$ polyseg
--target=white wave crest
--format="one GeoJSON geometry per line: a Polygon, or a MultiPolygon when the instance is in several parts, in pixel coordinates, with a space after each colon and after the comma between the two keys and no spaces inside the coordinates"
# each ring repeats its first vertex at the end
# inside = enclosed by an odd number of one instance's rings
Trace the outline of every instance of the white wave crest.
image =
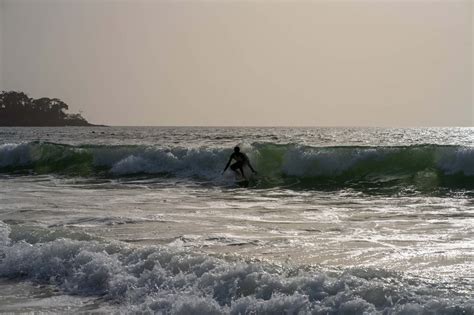
{"type": "MultiPolygon", "coordinates": [[[[474,147],[436,146],[431,145],[407,147],[310,147],[291,144],[278,146],[271,144],[255,144],[243,148],[254,166],[266,178],[275,178],[282,175],[299,177],[338,176],[348,174],[352,179],[354,174],[363,177],[369,175],[381,176],[403,174],[412,174],[429,170],[448,175],[461,174],[465,176],[474,176],[474,147]]],[[[0,145],[0,168],[10,167],[31,168],[49,171],[68,172],[68,170],[87,169],[91,170],[90,175],[97,168],[117,176],[136,174],[166,174],[179,177],[213,180],[220,179],[220,173],[227,162],[232,150],[231,148],[225,149],[201,147],[197,148],[176,147],[168,148],[145,146],[82,146],[78,147],[48,143],[33,142],[0,145]],[[78,164],[82,167],[75,168],[78,164]]]]}
{"type": "Polygon", "coordinates": [[[285,174],[295,176],[335,176],[339,175],[343,172],[348,170],[360,161],[374,159],[372,160],[382,159],[384,155],[382,151],[371,148],[362,149],[344,148],[317,148],[293,147],[288,150],[284,157],[284,162],[282,167],[285,174]]]}
{"type": "MultiPolygon", "coordinates": [[[[138,173],[154,174],[159,173],[168,173],[184,177],[197,176],[210,179],[218,176],[220,170],[222,170],[230,153],[222,150],[201,148],[202,149],[164,149],[144,148],[129,155],[120,156],[118,159],[116,155],[107,163],[111,166],[111,171],[113,174],[122,175],[138,173]]],[[[101,163],[105,163],[100,152],[94,152],[95,162],[101,159],[101,163]]]]}
{"type": "Polygon", "coordinates": [[[474,148],[464,147],[448,150],[444,150],[440,152],[440,156],[437,163],[439,168],[445,172],[443,173],[450,175],[458,173],[461,173],[467,176],[474,176],[474,148]]]}
{"type": "Polygon", "coordinates": [[[22,165],[26,165],[30,163],[32,159],[30,150],[31,146],[27,143],[10,143],[6,144],[0,144],[0,167],[4,167],[22,165]]]}

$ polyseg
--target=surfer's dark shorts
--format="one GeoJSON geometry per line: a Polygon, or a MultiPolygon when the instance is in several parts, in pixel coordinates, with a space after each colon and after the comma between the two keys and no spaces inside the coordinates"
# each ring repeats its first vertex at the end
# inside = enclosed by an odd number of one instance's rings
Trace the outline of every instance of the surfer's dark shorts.
{"type": "Polygon", "coordinates": [[[231,169],[234,170],[239,169],[237,168],[242,168],[244,165],[244,163],[240,161],[238,161],[236,162],[231,165],[231,169]]]}

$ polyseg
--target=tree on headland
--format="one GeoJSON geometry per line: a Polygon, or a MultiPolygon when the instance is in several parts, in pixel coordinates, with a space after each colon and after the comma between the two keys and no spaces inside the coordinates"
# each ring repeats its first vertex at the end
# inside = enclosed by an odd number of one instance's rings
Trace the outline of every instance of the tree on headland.
{"type": "Polygon", "coordinates": [[[91,126],[91,124],[79,114],[67,114],[66,112],[69,108],[67,104],[56,98],[51,99],[46,97],[35,99],[29,98],[24,92],[9,91],[5,91],[0,94],[0,126],[91,126]]]}

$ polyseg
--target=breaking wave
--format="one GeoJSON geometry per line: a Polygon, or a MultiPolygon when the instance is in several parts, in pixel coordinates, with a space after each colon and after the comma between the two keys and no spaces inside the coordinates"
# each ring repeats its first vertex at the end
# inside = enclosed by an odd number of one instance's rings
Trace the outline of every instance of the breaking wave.
{"type": "Polygon", "coordinates": [[[26,231],[11,233],[15,226],[10,226],[0,221],[0,277],[20,281],[54,285],[63,293],[84,296],[99,296],[117,306],[122,312],[136,312],[174,314],[363,314],[373,313],[394,314],[474,314],[474,301],[467,296],[452,293],[415,279],[405,280],[402,275],[381,269],[350,269],[343,271],[325,271],[307,266],[294,267],[238,260],[229,260],[162,246],[134,247],[118,242],[109,242],[97,240],[88,240],[84,237],[32,238],[25,240],[26,231]]]}
{"type": "MultiPolygon", "coordinates": [[[[470,188],[474,187],[474,147],[429,145],[386,147],[357,147],[353,146],[333,147],[314,147],[291,144],[284,145],[268,143],[255,143],[244,148],[260,175],[252,179],[253,186],[262,188],[288,185],[307,189],[352,186],[357,187],[413,185],[421,189],[429,190],[438,187],[447,187],[470,188]]],[[[75,176],[109,176],[116,177],[145,174],[161,177],[184,178],[218,182],[222,179],[220,173],[230,154],[231,149],[207,148],[187,148],[183,147],[163,148],[148,146],[96,146],[90,145],[76,146],[39,142],[0,145],[0,171],[4,173],[17,174],[25,173],[44,174],[61,174],[75,176]]]]}

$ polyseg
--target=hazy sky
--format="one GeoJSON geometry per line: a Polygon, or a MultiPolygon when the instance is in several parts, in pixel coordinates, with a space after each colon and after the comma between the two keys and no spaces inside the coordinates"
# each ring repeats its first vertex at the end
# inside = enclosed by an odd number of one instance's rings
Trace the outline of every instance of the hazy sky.
{"type": "Polygon", "coordinates": [[[331,1],[235,1],[69,0],[0,0],[0,46],[0,68],[3,90],[21,90],[33,97],[57,97],[69,104],[73,112],[81,110],[91,122],[115,125],[262,125],[355,126],[474,126],[473,71],[473,26],[474,6],[471,0],[331,1]]]}

